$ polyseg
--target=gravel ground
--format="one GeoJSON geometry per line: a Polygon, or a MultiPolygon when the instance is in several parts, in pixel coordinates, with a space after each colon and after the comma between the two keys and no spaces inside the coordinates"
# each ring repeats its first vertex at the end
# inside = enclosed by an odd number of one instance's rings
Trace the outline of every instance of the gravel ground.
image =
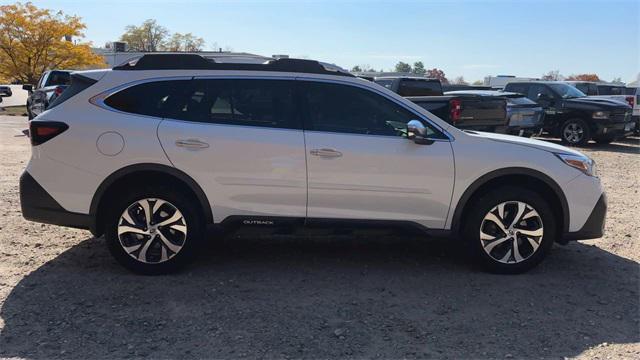
{"type": "Polygon", "coordinates": [[[489,275],[467,265],[457,245],[441,240],[426,240],[414,235],[373,232],[264,236],[243,234],[212,243],[194,266],[180,274],[161,277],[144,277],[127,273],[110,258],[102,238],[93,238],[88,232],[28,222],[21,217],[18,193],[18,178],[29,158],[28,140],[19,134],[26,121],[23,117],[0,117],[0,235],[0,358],[50,359],[55,358],[124,358],[148,356],[155,358],[347,358],[640,358],[639,235],[640,144],[637,138],[584,150],[597,160],[609,198],[610,207],[605,238],[557,246],[542,266],[520,276],[489,275]]]}

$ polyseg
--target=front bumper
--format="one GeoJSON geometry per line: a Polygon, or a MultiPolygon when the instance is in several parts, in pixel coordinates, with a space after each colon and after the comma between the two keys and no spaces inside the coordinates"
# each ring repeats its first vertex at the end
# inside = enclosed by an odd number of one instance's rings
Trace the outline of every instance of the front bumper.
{"type": "Polygon", "coordinates": [[[20,178],[20,198],[22,214],[25,219],[36,222],[51,224],[70,227],[84,229],[92,229],[94,223],[91,215],[70,212],[64,209],[26,170],[20,178]]]}
{"type": "Polygon", "coordinates": [[[593,239],[602,237],[604,234],[604,229],[606,220],[607,202],[606,194],[602,193],[590,215],[585,223],[579,231],[566,233],[563,237],[563,241],[580,240],[593,239]]]}
{"type": "Polygon", "coordinates": [[[632,135],[635,131],[637,125],[635,121],[631,120],[626,122],[607,124],[598,125],[595,136],[597,137],[617,139],[623,138],[632,135]]]}

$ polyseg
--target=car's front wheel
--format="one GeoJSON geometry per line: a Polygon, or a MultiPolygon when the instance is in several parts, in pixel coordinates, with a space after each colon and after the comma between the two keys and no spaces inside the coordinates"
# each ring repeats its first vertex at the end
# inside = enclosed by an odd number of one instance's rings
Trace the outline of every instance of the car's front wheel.
{"type": "Polygon", "coordinates": [[[584,120],[578,119],[570,119],[565,122],[562,126],[560,133],[561,139],[564,144],[575,146],[583,146],[587,145],[591,137],[591,132],[588,125],[584,120]]]}
{"type": "Polygon", "coordinates": [[[488,271],[499,273],[522,273],[536,266],[546,255],[552,246],[556,236],[556,225],[553,212],[545,199],[535,192],[524,188],[510,187],[502,187],[489,192],[475,200],[471,209],[467,215],[464,236],[471,248],[475,260],[488,271]]]}
{"type": "Polygon", "coordinates": [[[105,231],[105,237],[110,251],[119,263],[135,272],[145,274],[162,274],[176,271],[192,260],[203,237],[204,227],[200,213],[187,193],[164,187],[151,187],[146,189],[134,190],[115,200],[108,215],[105,231]]]}

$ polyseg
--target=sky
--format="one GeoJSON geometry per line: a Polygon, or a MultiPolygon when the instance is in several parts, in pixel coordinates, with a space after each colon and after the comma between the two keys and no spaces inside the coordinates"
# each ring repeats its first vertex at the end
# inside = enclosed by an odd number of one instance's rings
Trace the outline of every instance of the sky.
{"type": "MultiPolygon", "coordinates": [[[[559,70],[562,75],[597,73],[604,81],[619,77],[626,82],[635,80],[640,70],[640,0],[597,1],[497,0],[421,1],[303,1],[168,1],[164,0],[34,1],[35,5],[82,17],[87,26],[85,39],[98,46],[118,39],[127,25],[138,25],[147,19],[154,19],[172,32],[191,33],[205,39],[207,51],[215,46],[262,55],[282,54],[318,60],[349,68],[355,65],[368,65],[376,69],[391,70],[398,61],[411,63],[422,61],[427,68],[438,67],[451,79],[461,75],[468,81],[482,80],[486,75],[513,75],[527,77],[539,77],[550,70],[559,70]]],[[[0,5],[14,2],[0,0],[0,5]]]]}

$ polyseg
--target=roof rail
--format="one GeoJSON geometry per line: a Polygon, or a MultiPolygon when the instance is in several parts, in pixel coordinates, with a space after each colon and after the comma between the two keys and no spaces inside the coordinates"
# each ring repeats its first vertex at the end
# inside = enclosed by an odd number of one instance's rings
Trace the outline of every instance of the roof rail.
{"type": "Polygon", "coordinates": [[[217,62],[213,59],[204,57],[197,54],[146,54],[131,60],[121,65],[113,67],[113,70],[222,70],[270,71],[321,74],[355,77],[345,70],[336,66],[328,65],[312,60],[284,58],[274,59],[261,64],[251,63],[229,63],[217,62]]]}

